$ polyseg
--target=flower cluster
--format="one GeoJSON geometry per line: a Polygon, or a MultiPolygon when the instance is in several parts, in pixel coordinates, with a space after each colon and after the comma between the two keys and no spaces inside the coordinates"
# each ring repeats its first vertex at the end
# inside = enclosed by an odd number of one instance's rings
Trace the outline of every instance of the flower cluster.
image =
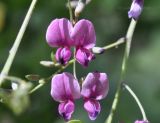
{"type": "MultiPolygon", "coordinates": [[[[91,120],[95,120],[97,116],[100,112],[101,111],[101,107],[99,101],[106,97],[107,94],[109,89],[109,85],[107,75],[104,73],[95,72],[93,73],[89,73],[86,77],[82,84],[81,90],[78,80],[71,74],[67,72],[66,72],[59,74],[55,75],[52,79],[51,91],[51,95],[55,101],[59,102],[60,103],[58,109],[59,113],[66,121],[70,120],[75,108],[74,100],[78,99],[82,97],[83,97],[85,110],[88,112],[88,115],[91,120]]],[[[55,57],[56,60],[63,65],[67,64],[72,55],[71,48],[73,46],[76,50],[75,54],[75,58],[79,63],[85,67],[87,67],[89,62],[94,59],[94,55],[91,51],[91,49],[95,46],[96,40],[95,32],[93,24],[90,21],[83,19],[79,21],[73,26],[71,22],[68,20],[64,18],[60,19],[56,19],[52,21],[47,30],[46,35],[46,39],[48,44],[52,47],[59,47],[56,52],[55,57]]]]}
{"type": "Polygon", "coordinates": [[[58,62],[65,65],[69,60],[71,57],[71,47],[75,47],[76,49],[75,57],[77,61],[85,67],[87,67],[89,62],[95,58],[93,53],[89,50],[95,46],[96,40],[95,32],[93,24],[88,20],[83,19],[77,22],[73,27],[72,23],[68,20],[64,18],[60,19],[56,19],[52,21],[47,30],[46,35],[46,39],[48,44],[52,47],[59,47],[56,52],[56,53],[55,57],[58,62]]]}
{"type": "MultiPolygon", "coordinates": [[[[61,116],[67,121],[70,120],[75,109],[75,103],[74,103],[76,99],[80,99],[82,97],[84,101],[84,108],[87,112],[89,117],[91,120],[95,120],[100,112],[101,110],[101,106],[99,100],[101,100],[105,98],[108,93],[109,88],[109,84],[107,74],[98,72],[88,73],[88,74],[82,83],[81,88],[78,81],[72,74],[67,72],[63,72],[63,73],[53,76],[51,83],[51,95],[53,99],[59,103],[58,111],[61,116]]],[[[74,26],[68,19],[63,18],[61,19],[56,19],[52,21],[48,27],[46,34],[46,39],[49,46],[54,47],[58,47],[57,52],[56,50],[55,57],[56,61],[63,65],[66,65],[72,57],[72,53],[71,48],[73,47],[75,50],[74,55],[74,59],[82,65],[82,66],[87,67],[90,61],[92,61],[95,57],[93,53],[93,51],[97,51],[98,49],[98,53],[102,53],[103,49],[94,47],[96,43],[96,37],[94,27],[92,23],[88,20],[83,19],[78,21],[74,26]]],[[[134,18],[132,19],[137,20],[142,12],[144,0],[133,0],[131,7],[128,13],[129,18],[134,18]]],[[[134,122],[137,123],[148,123],[148,121],[138,121],[138,120],[134,122]]]]}
{"type": "Polygon", "coordinates": [[[55,75],[52,79],[51,91],[51,95],[55,101],[59,102],[60,103],[58,109],[59,113],[66,121],[70,120],[71,116],[74,111],[75,107],[74,102],[75,99],[80,99],[78,98],[83,97],[84,101],[84,107],[85,109],[88,113],[89,117],[91,120],[95,120],[97,116],[100,112],[101,111],[101,107],[99,101],[100,100],[106,97],[107,94],[109,89],[109,85],[107,75],[104,73],[95,72],[93,73],[89,73],[86,77],[83,83],[82,84],[82,88],[80,92],[80,86],[78,82],[74,77],[72,74],[65,72],[64,73],[55,75]]]}

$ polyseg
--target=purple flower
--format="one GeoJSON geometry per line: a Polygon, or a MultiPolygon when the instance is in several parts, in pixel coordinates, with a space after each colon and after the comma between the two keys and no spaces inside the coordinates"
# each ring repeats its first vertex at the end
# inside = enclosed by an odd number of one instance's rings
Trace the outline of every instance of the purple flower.
{"type": "Polygon", "coordinates": [[[66,121],[70,120],[71,116],[74,111],[75,106],[74,105],[74,101],[75,99],[79,99],[81,96],[80,91],[80,87],[78,81],[74,78],[72,74],[65,72],[64,73],[55,75],[52,79],[51,91],[51,95],[55,101],[59,102],[60,103],[58,109],[59,113],[66,121]]]}
{"type": "Polygon", "coordinates": [[[70,34],[72,32],[70,32],[73,28],[73,27],[70,21],[64,18],[60,19],[56,19],[52,21],[48,27],[46,34],[46,39],[48,44],[52,47],[70,46],[72,43],[72,39],[71,41],[70,34]]]}
{"type": "Polygon", "coordinates": [[[129,18],[134,18],[136,21],[138,19],[141,13],[143,8],[144,0],[133,0],[131,7],[128,13],[129,18]]]}
{"type": "Polygon", "coordinates": [[[94,27],[92,23],[89,21],[84,19],[79,21],[75,24],[72,34],[71,35],[71,36],[74,42],[74,44],[76,47],[76,60],[85,67],[87,67],[89,62],[95,58],[95,57],[91,51],[90,50],[95,46],[96,42],[96,37],[94,27]]]}
{"type": "Polygon", "coordinates": [[[137,120],[137,121],[134,122],[137,123],[150,123],[148,121],[140,120],[142,121],[137,120]]]}
{"type": "Polygon", "coordinates": [[[69,20],[68,20],[64,18],[60,19],[56,19],[52,21],[48,27],[46,34],[46,39],[48,44],[52,47],[62,47],[60,48],[56,51],[56,60],[62,64],[66,64],[70,58],[71,56],[70,46],[72,46],[73,42],[70,36],[71,31],[73,28],[73,27],[69,20]]]}
{"type": "Polygon", "coordinates": [[[91,120],[95,120],[98,114],[99,114],[101,110],[101,106],[100,105],[99,100],[101,100],[106,97],[106,96],[108,93],[109,88],[109,84],[107,76],[105,73],[93,72],[95,73],[89,73],[86,78],[82,84],[81,96],[82,95],[84,99],[84,107],[85,109],[88,113],[89,117],[91,120]]]}
{"type": "Polygon", "coordinates": [[[90,50],[95,46],[96,40],[95,32],[93,24],[89,21],[84,19],[77,22],[74,27],[72,25],[70,21],[64,18],[60,19],[56,19],[52,21],[47,30],[46,35],[46,39],[48,44],[52,47],[61,47],[57,50],[56,55],[56,60],[62,64],[66,64],[69,60],[71,56],[71,54],[70,47],[75,46],[76,48],[76,58],[79,63],[86,67],[91,60],[94,59],[94,56],[90,50]]]}
{"type": "Polygon", "coordinates": [[[94,59],[95,59],[95,57],[93,53],[89,50],[85,48],[77,48],[76,53],[76,60],[85,67],[87,67],[89,62],[94,59]]]}

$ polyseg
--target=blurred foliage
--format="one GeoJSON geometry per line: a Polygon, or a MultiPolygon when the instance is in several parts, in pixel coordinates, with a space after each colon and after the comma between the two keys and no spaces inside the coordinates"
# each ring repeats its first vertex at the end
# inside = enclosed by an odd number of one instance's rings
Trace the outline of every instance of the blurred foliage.
{"type": "Polygon", "coordinates": [[[2,31],[4,23],[6,12],[4,4],[0,2],[0,33],[2,31]]]}
{"type": "MultiPolygon", "coordinates": [[[[137,25],[132,44],[131,55],[128,66],[127,78],[126,81],[139,97],[146,111],[146,113],[151,123],[160,123],[159,113],[160,114],[160,70],[160,40],[160,19],[159,10],[160,0],[153,0],[151,1],[145,1],[144,10],[137,25]]],[[[66,0],[38,0],[38,3],[32,17],[17,54],[9,75],[17,76],[21,78],[25,78],[25,75],[32,73],[38,74],[43,77],[46,77],[55,72],[56,68],[45,68],[39,65],[39,61],[44,60],[50,60],[50,54],[52,50],[45,41],[45,35],[48,24],[50,23],[52,19],[65,17],[69,19],[69,13],[65,6],[66,0]]],[[[130,21],[127,17],[127,12],[130,8],[131,0],[93,0],[84,10],[80,17],[81,18],[85,18],[90,20],[94,23],[97,37],[97,46],[103,46],[111,43],[124,36],[128,27],[130,21]]],[[[59,117],[57,109],[58,103],[54,102],[50,96],[50,83],[47,83],[40,89],[31,95],[31,102],[29,108],[19,116],[14,115],[4,104],[0,103],[0,123],[63,123],[64,121],[59,117]]],[[[9,50],[10,49],[17,34],[24,17],[30,4],[31,0],[1,0],[0,3],[0,68],[2,68],[7,58],[9,50]]],[[[114,49],[108,50],[105,54],[97,56],[96,60],[92,62],[88,68],[84,69],[79,65],[77,65],[78,77],[85,76],[88,72],[97,70],[105,72],[108,74],[110,82],[110,91],[108,97],[104,100],[101,101],[102,107],[102,111],[94,123],[103,123],[108,115],[113,100],[117,82],[119,78],[124,47],[124,45],[114,49]]],[[[128,92],[124,91],[121,96],[120,102],[114,118],[114,123],[120,122],[129,123],[133,123],[134,120],[142,118],[139,110],[136,104],[128,92]]],[[[83,101],[79,99],[76,103],[76,107],[73,119],[79,119],[84,123],[91,123],[83,107],[83,101]]],[[[21,104],[17,102],[23,93],[19,93],[15,104],[18,109],[21,104]]],[[[71,66],[65,70],[72,72],[72,68],[71,66]]],[[[33,85],[37,85],[39,82],[33,82],[33,85]]]]}
{"type": "MultiPolygon", "coordinates": [[[[4,84],[8,83],[7,82],[7,80],[11,81],[10,83],[13,89],[13,90],[8,88],[4,89],[0,89],[0,98],[2,103],[7,104],[8,108],[9,106],[15,114],[18,115],[25,111],[26,109],[27,107],[28,109],[29,103],[29,96],[28,94],[32,84],[28,82],[25,82],[25,81],[15,77],[7,77],[6,79],[5,77],[4,84]]],[[[4,87],[3,85],[2,87],[4,87]]]]}

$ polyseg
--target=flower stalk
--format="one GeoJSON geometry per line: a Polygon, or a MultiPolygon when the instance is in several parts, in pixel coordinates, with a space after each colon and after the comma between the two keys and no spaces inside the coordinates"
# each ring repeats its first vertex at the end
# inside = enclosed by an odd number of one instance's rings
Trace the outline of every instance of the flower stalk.
{"type": "Polygon", "coordinates": [[[76,79],[77,79],[76,70],[76,57],[75,59],[76,53],[76,48],[74,48],[74,55],[73,68],[73,74],[76,79]]]}
{"type": "Polygon", "coordinates": [[[63,66],[59,69],[52,75],[47,78],[42,79],[40,80],[38,85],[33,88],[29,93],[30,94],[34,93],[36,91],[42,87],[46,82],[47,84],[47,81],[50,81],[53,76],[61,72],[65,69],[70,65],[73,64],[74,60],[75,59],[73,59],[69,61],[67,65],[63,66]]]}
{"type": "Polygon", "coordinates": [[[105,122],[106,123],[112,123],[113,117],[117,107],[119,101],[121,89],[121,84],[124,80],[126,75],[127,66],[128,58],[129,60],[130,51],[132,40],[132,39],[136,25],[137,21],[136,21],[133,19],[132,19],[129,26],[125,39],[126,39],[126,43],[124,55],[122,63],[121,73],[120,80],[118,84],[117,89],[112,105],[110,113],[108,117],[105,122]]]}
{"type": "Polygon", "coordinates": [[[74,19],[73,18],[73,14],[71,5],[70,0],[68,0],[68,6],[70,18],[70,20],[72,23],[73,24],[74,19]]]}
{"type": "MultiPolygon", "coordinates": [[[[68,0],[68,6],[70,18],[70,20],[72,23],[73,26],[74,24],[74,22],[72,9],[70,0],[68,0]]],[[[75,56],[76,52],[76,48],[74,48],[74,55],[73,68],[73,74],[76,79],[77,79],[76,72],[76,60],[75,56]]]]}
{"type": "Polygon", "coordinates": [[[125,38],[120,38],[120,39],[113,43],[109,45],[103,47],[104,50],[107,50],[114,47],[117,47],[121,44],[125,43],[126,39],[125,41],[125,38]]]}
{"type": "Polygon", "coordinates": [[[134,99],[139,107],[140,110],[143,117],[144,122],[145,121],[148,121],[143,107],[140,101],[136,95],[133,91],[128,85],[123,83],[123,87],[127,90],[134,99]]]}
{"type": "Polygon", "coordinates": [[[37,0],[32,0],[32,2],[30,6],[28,11],[24,20],[17,36],[11,49],[9,52],[9,55],[5,64],[1,72],[0,79],[0,87],[2,84],[4,79],[3,75],[7,76],[9,72],[14,59],[18,49],[21,42],[26,29],[31,18],[31,16],[35,7],[35,6],[37,2],[37,0]]]}

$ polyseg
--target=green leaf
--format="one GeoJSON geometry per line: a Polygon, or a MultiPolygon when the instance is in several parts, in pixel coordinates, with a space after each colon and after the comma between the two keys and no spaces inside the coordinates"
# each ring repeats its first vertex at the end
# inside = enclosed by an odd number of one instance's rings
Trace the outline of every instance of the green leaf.
{"type": "Polygon", "coordinates": [[[72,120],[68,122],[66,123],[83,123],[79,120],[72,120]]]}

